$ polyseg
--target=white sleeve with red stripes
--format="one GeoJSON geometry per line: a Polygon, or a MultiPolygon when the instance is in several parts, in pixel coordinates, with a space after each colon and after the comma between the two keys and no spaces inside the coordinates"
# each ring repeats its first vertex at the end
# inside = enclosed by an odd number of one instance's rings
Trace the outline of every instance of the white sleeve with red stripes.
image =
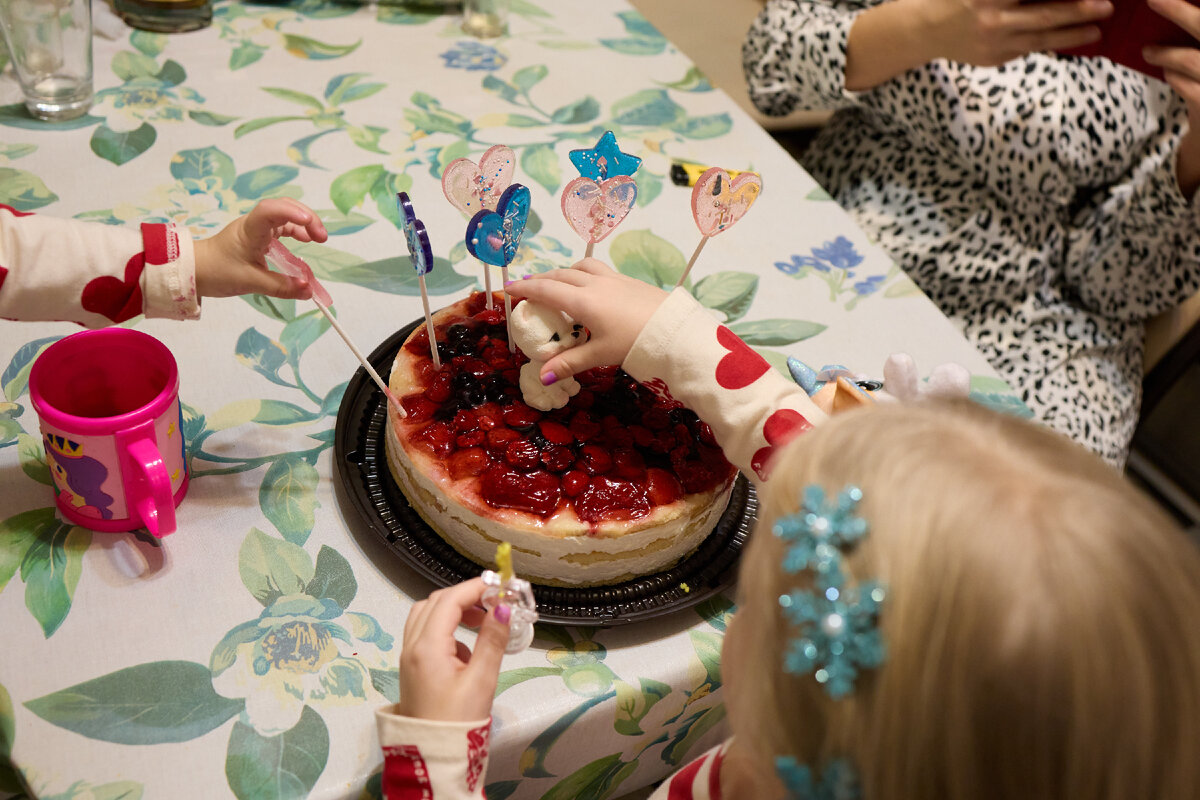
{"type": "Polygon", "coordinates": [[[0,204],[0,318],[31,321],[73,321],[92,328],[126,321],[137,315],[184,320],[199,318],[200,302],[196,288],[194,243],[189,232],[172,224],[146,223],[138,231],[125,227],[71,219],[26,214],[0,204]]]}
{"type": "Polygon", "coordinates": [[[780,374],[682,288],[673,291],[642,330],[622,366],[631,376],[663,396],[676,399],[708,423],[727,459],[751,478],[767,480],[771,455],[791,438],[826,420],[826,415],[795,382],[780,374]]]}
{"type": "Polygon", "coordinates": [[[406,717],[395,713],[393,705],[376,711],[377,730],[384,757],[382,784],[384,800],[484,800],[483,788],[489,749],[490,719],[472,722],[441,722],[406,717]]]}
{"type": "Polygon", "coordinates": [[[720,769],[731,740],[725,742],[705,752],[663,782],[650,796],[647,800],[721,800],[720,779],[720,769]]]}

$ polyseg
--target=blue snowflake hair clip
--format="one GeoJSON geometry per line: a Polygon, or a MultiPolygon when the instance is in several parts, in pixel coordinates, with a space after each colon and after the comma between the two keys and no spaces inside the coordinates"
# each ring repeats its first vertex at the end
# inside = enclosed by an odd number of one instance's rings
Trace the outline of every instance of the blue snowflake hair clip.
{"type": "Polygon", "coordinates": [[[777,520],[771,532],[787,544],[781,567],[789,574],[812,573],[812,588],[794,589],[778,598],[779,605],[795,630],[784,653],[784,670],[795,675],[813,674],[831,698],[838,699],[850,693],[860,669],[877,667],[884,662],[885,648],[877,627],[878,611],[886,593],[881,585],[873,581],[863,581],[848,587],[842,559],[868,532],[867,522],[854,513],[863,495],[858,487],[848,486],[834,498],[827,500],[824,490],[816,484],[805,487],[800,510],[777,520]]]}
{"type": "MultiPolygon", "coordinates": [[[[850,586],[843,563],[846,555],[868,534],[868,523],[855,512],[864,494],[857,486],[847,486],[835,498],[827,498],[824,489],[814,483],[804,488],[799,511],[777,519],[771,533],[786,544],[781,567],[789,574],[811,573],[811,587],[792,590],[778,598],[778,603],[793,628],[783,658],[785,671],[796,676],[812,674],[833,700],[850,694],[860,670],[879,667],[885,659],[885,647],[876,622],[886,592],[876,581],[862,581],[850,586]]],[[[797,761],[793,756],[776,756],[775,769],[785,789],[788,800],[857,800],[860,796],[858,774],[847,759],[830,760],[820,771],[797,761]]]]}

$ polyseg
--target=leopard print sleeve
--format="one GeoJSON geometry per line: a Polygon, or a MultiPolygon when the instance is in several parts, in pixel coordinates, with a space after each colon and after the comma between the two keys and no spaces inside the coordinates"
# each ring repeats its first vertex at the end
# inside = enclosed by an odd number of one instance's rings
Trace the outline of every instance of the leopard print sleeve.
{"type": "Polygon", "coordinates": [[[847,35],[857,12],[849,6],[795,0],[771,0],[751,25],[742,46],[743,66],[751,99],[759,110],[768,115],[783,116],[795,110],[835,109],[852,105],[854,100],[843,92],[847,35]]]}

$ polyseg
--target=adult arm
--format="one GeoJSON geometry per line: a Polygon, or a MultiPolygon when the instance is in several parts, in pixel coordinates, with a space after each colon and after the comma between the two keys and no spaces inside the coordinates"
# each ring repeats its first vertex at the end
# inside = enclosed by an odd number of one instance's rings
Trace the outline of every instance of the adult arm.
{"type": "Polygon", "coordinates": [[[859,109],[879,127],[905,135],[916,144],[944,152],[966,163],[987,164],[1012,147],[1013,139],[1028,132],[1029,125],[1045,127],[1044,136],[1052,135],[1061,123],[1057,116],[1044,122],[1015,112],[1015,105],[1051,92],[1043,73],[1022,86],[1024,65],[1013,60],[1029,52],[1074,46],[1095,40],[1099,29],[1089,23],[1112,13],[1108,0],[1065,0],[1023,5],[1016,0],[870,0],[862,5],[834,4],[812,0],[771,0],[753,23],[743,43],[743,63],[751,99],[763,113],[783,115],[797,109],[859,109]],[[1012,94],[1002,103],[996,102],[999,93],[1012,94]]]}

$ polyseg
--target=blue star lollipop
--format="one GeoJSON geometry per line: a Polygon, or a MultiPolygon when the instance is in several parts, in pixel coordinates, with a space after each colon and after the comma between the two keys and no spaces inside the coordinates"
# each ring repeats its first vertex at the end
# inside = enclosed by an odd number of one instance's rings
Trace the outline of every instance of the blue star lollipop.
{"type": "Polygon", "coordinates": [[[606,131],[592,149],[571,150],[568,156],[583,177],[598,181],[621,175],[632,176],[641,165],[641,158],[622,152],[617,145],[613,131],[606,131]]]}

